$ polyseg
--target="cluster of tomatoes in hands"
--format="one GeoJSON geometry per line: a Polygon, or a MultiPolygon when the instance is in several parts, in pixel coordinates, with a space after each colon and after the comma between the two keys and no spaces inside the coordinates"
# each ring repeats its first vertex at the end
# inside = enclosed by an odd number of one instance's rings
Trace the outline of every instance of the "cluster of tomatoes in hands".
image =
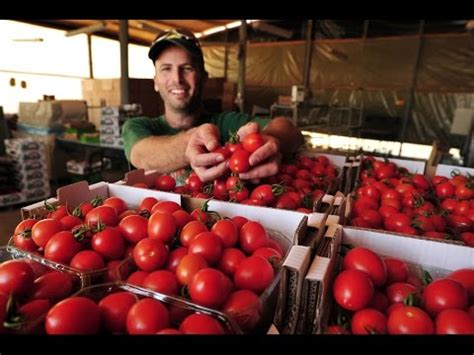
{"type": "Polygon", "coordinates": [[[360,187],[356,190],[352,213],[351,225],[366,228],[385,229],[390,231],[423,236],[436,239],[460,239],[470,246],[474,246],[474,189],[470,179],[461,175],[454,176],[450,179],[440,176],[435,176],[431,182],[424,176],[420,174],[411,174],[404,168],[397,167],[395,163],[379,161],[372,157],[364,157],[360,181],[360,187]]]}
{"type": "Polygon", "coordinates": [[[371,250],[361,247],[356,247],[348,252],[345,256],[342,264],[343,271],[336,277],[333,287],[333,295],[336,302],[349,316],[350,323],[330,325],[325,332],[335,334],[474,334],[474,269],[462,269],[454,271],[443,277],[433,281],[427,280],[422,281],[413,273],[409,269],[405,263],[395,258],[382,258],[371,250]]]}
{"type": "MultiPolygon", "coordinates": [[[[263,179],[257,184],[253,184],[247,181],[240,179],[236,173],[216,179],[213,183],[207,184],[203,183],[195,173],[191,172],[187,177],[183,186],[176,186],[176,180],[168,175],[157,176],[153,186],[158,190],[178,193],[206,199],[213,198],[224,201],[239,202],[237,203],[293,210],[305,213],[311,213],[314,201],[322,197],[329,188],[334,186],[337,175],[337,170],[324,155],[313,157],[299,155],[293,164],[287,163],[281,165],[276,175],[263,179]]],[[[148,188],[146,184],[138,183],[133,186],[148,188]]]]}

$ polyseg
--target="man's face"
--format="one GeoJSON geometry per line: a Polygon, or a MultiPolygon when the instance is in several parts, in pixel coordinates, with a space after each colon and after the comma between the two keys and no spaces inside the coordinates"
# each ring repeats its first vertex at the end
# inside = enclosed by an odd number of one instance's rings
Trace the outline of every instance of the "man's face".
{"type": "Polygon", "coordinates": [[[192,58],[186,50],[178,46],[171,46],[163,50],[155,62],[155,68],[154,87],[157,92],[159,92],[164,102],[166,110],[170,110],[177,112],[189,113],[199,107],[201,96],[204,74],[198,64],[192,61],[192,58]]]}

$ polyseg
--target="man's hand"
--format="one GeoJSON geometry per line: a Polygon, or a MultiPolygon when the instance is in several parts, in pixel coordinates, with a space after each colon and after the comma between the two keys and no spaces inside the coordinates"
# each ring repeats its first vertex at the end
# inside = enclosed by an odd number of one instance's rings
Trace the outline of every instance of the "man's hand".
{"type": "Polygon", "coordinates": [[[216,153],[212,153],[212,151],[219,147],[219,132],[217,126],[210,124],[204,124],[194,129],[191,135],[185,152],[186,159],[190,162],[191,167],[203,182],[211,181],[223,175],[227,169],[226,162],[222,154],[216,153]]]}
{"type": "MultiPolygon", "coordinates": [[[[252,180],[257,183],[259,179],[275,175],[278,171],[282,156],[280,152],[280,142],[274,137],[269,135],[261,134],[265,143],[250,155],[249,159],[249,163],[252,168],[247,172],[239,174],[239,177],[244,180],[252,180]]],[[[239,135],[241,142],[249,133],[255,133],[259,131],[259,125],[255,122],[251,122],[240,128],[237,133],[239,135]]]]}

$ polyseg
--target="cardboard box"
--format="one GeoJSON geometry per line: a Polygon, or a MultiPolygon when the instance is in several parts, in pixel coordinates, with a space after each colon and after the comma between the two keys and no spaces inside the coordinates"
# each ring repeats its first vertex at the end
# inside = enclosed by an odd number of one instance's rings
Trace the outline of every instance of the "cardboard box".
{"type": "Polygon", "coordinates": [[[19,107],[18,122],[38,127],[49,127],[62,126],[63,124],[75,121],[87,121],[87,109],[86,102],[81,100],[53,100],[51,101],[27,102],[20,102],[19,107]]]}
{"type": "Polygon", "coordinates": [[[434,175],[444,176],[445,177],[450,178],[454,176],[451,174],[459,174],[468,176],[469,175],[474,176],[474,168],[470,168],[466,167],[449,165],[442,164],[438,164],[434,175]]]}
{"type": "Polygon", "coordinates": [[[107,145],[119,147],[123,146],[123,138],[119,135],[120,136],[110,135],[105,135],[101,134],[100,137],[100,143],[103,145],[107,145]]]}

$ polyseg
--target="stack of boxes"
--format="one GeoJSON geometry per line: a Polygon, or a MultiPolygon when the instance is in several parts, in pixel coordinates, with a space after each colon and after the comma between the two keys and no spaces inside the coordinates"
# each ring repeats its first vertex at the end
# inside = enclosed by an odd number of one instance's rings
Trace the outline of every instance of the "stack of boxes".
{"type": "Polygon", "coordinates": [[[15,186],[21,193],[21,200],[16,202],[38,200],[50,197],[50,189],[46,158],[47,156],[45,144],[42,142],[34,140],[30,138],[5,139],[6,152],[12,162],[13,170],[13,178],[15,186]]]}
{"type": "Polygon", "coordinates": [[[131,117],[135,117],[141,115],[141,106],[138,104],[126,104],[128,105],[103,107],[101,111],[100,128],[100,142],[102,145],[123,146],[123,141],[121,135],[122,131],[122,127],[126,120],[131,117]]]}

